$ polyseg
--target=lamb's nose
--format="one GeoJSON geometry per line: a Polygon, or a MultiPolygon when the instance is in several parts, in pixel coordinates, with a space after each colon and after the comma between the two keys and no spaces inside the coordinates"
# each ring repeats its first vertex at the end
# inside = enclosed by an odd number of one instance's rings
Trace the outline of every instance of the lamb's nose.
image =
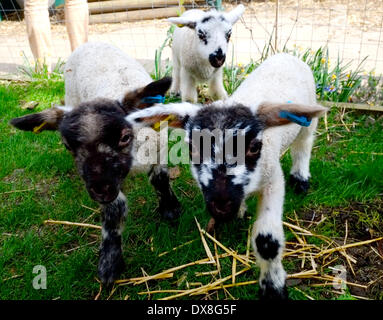
{"type": "Polygon", "coordinates": [[[213,67],[218,68],[222,66],[224,64],[226,56],[223,53],[221,48],[219,48],[215,53],[210,55],[209,58],[210,63],[213,67]]]}
{"type": "Polygon", "coordinates": [[[110,191],[111,186],[107,184],[106,185],[96,186],[91,188],[92,192],[97,195],[100,196],[104,194],[108,193],[109,189],[110,191]]]}
{"type": "Polygon", "coordinates": [[[224,55],[221,48],[219,48],[216,52],[216,56],[217,58],[221,58],[225,56],[224,55]]]}
{"type": "Polygon", "coordinates": [[[217,62],[221,65],[223,65],[223,64],[225,61],[225,55],[220,55],[222,56],[217,56],[216,58],[217,62]]]}
{"type": "Polygon", "coordinates": [[[232,201],[225,201],[219,200],[221,201],[215,201],[211,203],[212,214],[219,219],[223,219],[224,220],[229,216],[231,215],[232,207],[232,201]]]}

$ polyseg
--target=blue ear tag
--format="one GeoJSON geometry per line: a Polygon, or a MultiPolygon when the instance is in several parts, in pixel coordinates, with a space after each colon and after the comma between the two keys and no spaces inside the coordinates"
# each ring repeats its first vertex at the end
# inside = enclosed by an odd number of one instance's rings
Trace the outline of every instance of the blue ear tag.
{"type": "Polygon", "coordinates": [[[161,95],[158,95],[154,96],[150,96],[144,97],[141,101],[141,102],[146,103],[152,104],[157,103],[164,103],[165,101],[165,97],[161,95]]]}
{"type": "Polygon", "coordinates": [[[292,113],[285,111],[281,111],[279,114],[279,116],[297,124],[302,126],[307,127],[311,124],[311,120],[309,120],[304,116],[298,116],[292,113]]]}

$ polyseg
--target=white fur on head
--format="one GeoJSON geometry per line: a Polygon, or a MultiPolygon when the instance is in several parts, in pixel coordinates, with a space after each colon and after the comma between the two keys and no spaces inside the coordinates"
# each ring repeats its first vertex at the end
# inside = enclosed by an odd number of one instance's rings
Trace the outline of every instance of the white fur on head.
{"type": "Polygon", "coordinates": [[[187,116],[194,117],[199,110],[203,106],[199,105],[193,104],[186,102],[181,103],[159,104],[155,104],[154,106],[134,112],[125,117],[125,120],[135,127],[145,126],[146,124],[141,122],[140,119],[165,115],[174,115],[179,118],[183,118],[187,116]]]}
{"type": "Polygon", "coordinates": [[[242,15],[243,14],[245,9],[244,5],[240,4],[234,9],[229,12],[224,14],[225,17],[232,25],[236,23],[242,15]]]}
{"type": "MultiPolygon", "coordinates": [[[[186,33],[182,30],[177,30],[174,37],[174,47],[177,47],[188,42],[193,42],[193,48],[189,54],[194,56],[193,59],[208,61],[218,55],[225,60],[229,41],[232,30],[232,26],[244,12],[244,5],[240,5],[228,13],[221,12],[214,9],[206,12],[197,9],[185,11],[181,17],[172,17],[167,20],[181,27],[185,26],[196,31],[194,33],[186,33]],[[184,35],[177,37],[177,33],[184,35]]],[[[222,65],[213,65],[216,68],[222,65]]]]}

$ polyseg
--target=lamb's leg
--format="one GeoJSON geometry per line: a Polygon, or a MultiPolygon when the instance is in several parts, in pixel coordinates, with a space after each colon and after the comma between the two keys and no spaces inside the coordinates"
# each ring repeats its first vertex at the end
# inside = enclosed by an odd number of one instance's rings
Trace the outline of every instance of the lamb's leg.
{"type": "Polygon", "coordinates": [[[111,285],[119,276],[122,272],[125,266],[122,254],[122,237],[121,235],[123,230],[124,222],[126,215],[126,198],[120,190],[119,196],[112,203],[102,206],[102,241],[100,249],[98,269],[98,274],[100,279],[104,285],[111,285]]]}
{"type": "Polygon", "coordinates": [[[159,202],[159,211],[162,217],[168,220],[173,220],[177,219],[180,215],[181,211],[181,207],[179,202],[177,198],[173,192],[170,185],[169,177],[167,167],[156,165],[154,165],[149,173],[149,177],[151,182],[155,189],[158,196],[159,202]]]}
{"type": "Polygon", "coordinates": [[[187,101],[189,102],[196,103],[198,99],[197,89],[196,86],[196,82],[195,80],[185,68],[181,68],[180,76],[181,78],[180,86],[181,94],[182,101],[187,101]]]}
{"type": "Polygon", "coordinates": [[[318,119],[314,117],[310,126],[308,127],[303,127],[295,140],[291,145],[290,150],[293,164],[290,173],[290,179],[289,183],[293,186],[296,193],[306,193],[309,188],[309,181],[310,175],[309,166],[312,148],[314,140],[314,133],[317,127],[318,119]]]}
{"type": "Polygon", "coordinates": [[[172,82],[170,90],[170,94],[175,96],[179,94],[180,94],[180,67],[179,62],[173,51],[173,62],[172,60],[173,65],[172,78],[172,82]]]}
{"type": "Polygon", "coordinates": [[[226,90],[224,89],[223,82],[223,70],[221,67],[221,69],[217,71],[210,82],[209,87],[209,92],[211,96],[214,100],[218,99],[219,100],[223,100],[227,98],[228,96],[226,90]]]}
{"type": "Polygon", "coordinates": [[[260,277],[259,281],[260,289],[260,299],[287,299],[287,289],[285,284],[286,274],[282,265],[282,255],[284,247],[284,237],[282,219],[282,215],[284,196],[284,182],[282,170],[279,166],[275,173],[274,177],[271,183],[267,184],[260,195],[258,201],[258,217],[253,227],[252,236],[252,245],[255,252],[258,264],[260,268],[260,277]]]}

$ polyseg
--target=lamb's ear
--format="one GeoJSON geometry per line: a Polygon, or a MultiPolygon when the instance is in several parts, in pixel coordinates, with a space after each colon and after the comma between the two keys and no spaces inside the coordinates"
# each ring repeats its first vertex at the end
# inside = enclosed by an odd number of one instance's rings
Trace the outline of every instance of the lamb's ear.
{"type": "Polygon", "coordinates": [[[306,105],[290,103],[261,103],[258,108],[257,113],[258,117],[265,123],[266,127],[270,127],[288,124],[292,122],[296,122],[305,125],[309,125],[310,120],[315,117],[319,117],[324,114],[328,109],[318,104],[312,105],[306,105]],[[296,117],[306,117],[300,119],[296,117]]]}
{"type": "Polygon", "coordinates": [[[161,99],[161,97],[155,97],[158,96],[164,96],[170,87],[172,82],[172,77],[165,77],[159,80],[154,81],[142,88],[127,93],[124,97],[122,101],[122,105],[126,113],[136,109],[141,109],[149,107],[155,103],[161,101],[156,101],[156,99],[161,99]]]}
{"type": "Polygon", "coordinates": [[[179,27],[183,27],[185,26],[192,29],[195,29],[197,23],[196,22],[196,21],[186,17],[181,17],[171,17],[166,20],[178,26],[179,27]]]}
{"type": "Polygon", "coordinates": [[[74,108],[70,107],[52,107],[54,108],[47,109],[41,112],[20,117],[12,119],[9,123],[20,130],[28,131],[32,131],[35,133],[39,133],[45,130],[57,130],[61,121],[63,117],[66,112],[69,112],[74,108]]]}
{"type": "Polygon", "coordinates": [[[163,96],[168,91],[170,87],[172,82],[172,78],[170,77],[165,77],[161,79],[153,82],[152,82],[142,89],[141,94],[142,98],[143,98],[151,96],[161,95],[163,96]]]}
{"type": "Polygon", "coordinates": [[[181,103],[172,103],[164,105],[162,104],[158,104],[148,108],[134,112],[125,117],[126,121],[130,123],[134,128],[141,127],[148,127],[160,122],[161,121],[168,121],[168,126],[173,127],[184,128],[186,123],[189,118],[195,116],[202,106],[184,102],[181,103]]]}
{"type": "Polygon", "coordinates": [[[226,19],[233,25],[238,21],[244,12],[245,8],[244,5],[241,4],[229,12],[225,14],[226,19]]]}

